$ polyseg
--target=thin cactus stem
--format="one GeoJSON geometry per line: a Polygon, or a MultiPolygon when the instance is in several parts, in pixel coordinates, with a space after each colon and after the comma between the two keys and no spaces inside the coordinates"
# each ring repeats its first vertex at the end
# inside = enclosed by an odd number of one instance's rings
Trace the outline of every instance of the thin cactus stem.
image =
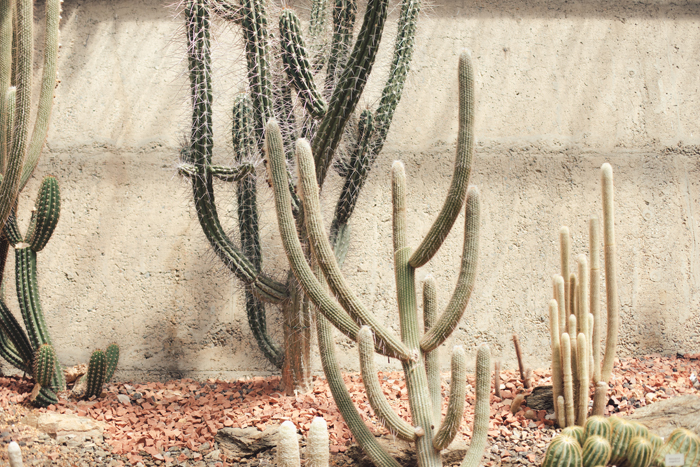
{"type": "Polygon", "coordinates": [[[578,282],[577,278],[576,273],[572,272],[569,276],[569,292],[568,303],[569,315],[578,316],[576,311],[577,301],[578,296],[577,293],[577,286],[578,282]]]}
{"type": "Polygon", "coordinates": [[[470,174],[474,145],[474,74],[470,56],[466,51],[460,55],[459,64],[459,130],[457,146],[457,151],[451,185],[441,211],[423,240],[410,259],[410,264],[415,268],[419,268],[429,261],[438,250],[452,227],[460,211],[466,197],[470,174]]]}
{"type": "Polygon", "coordinates": [[[559,334],[566,332],[566,325],[568,316],[566,312],[565,287],[565,282],[562,276],[556,273],[553,277],[553,298],[557,300],[558,312],[559,334]]]}
{"type": "Polygon", "coordinates": [[[591,412],[592,415],[604,415],[606,405],[608,400],[607,397],[608,384],[603,381],[599,381],[596,383],[593,402],[593,406],[591,412]]]}
{"type": "Polygon", "coordinates": [[[312,9],[309,24],[309,33],[312,39],[320,35],[323,30],[324,30],[325,26],[327,3],[327,0],[314,0],[312,3],[312,9]]]}
{"type": "Polygon", "coordinates": [[[565,407],[565,420],[566,426],[571,426],[575,424],[574,397],[574,393],[571,360],[571,341],[568,333],[563,333],[561,337],[563,383],[565,407]]]}
{"type": "Polygon", "coordinates": [[[599,220],[597,216],[592,216],[589,220],[589,241],[590,263],[590,311],[593,316],[592,345],[593,366],[592,379],[597,382],[601,380],[601,352],[600,345],[602,337],[602,325],[600,311],[600,249],[599,220]]]}
{"type": "Polygon", "coordinates": [[[582,332],[577,335],[578,366],[577,370],[578,376],[578,400],[576,405],[577,409],[576,418],[576,424],[580,426],[584,426],[588,413],[589,391],[590,380],[588,370],[588,358],[586,358],[588,351],[588,337],[582,332]]]}
{"type": "Polygon", "coordinates": [[[0,151],[0,167],[2,175],[6,173],[8,160],[11,147],[13,131],[14,118],[16,102],[16,89],[13,85],[3,92],[2,96],[0,120],[0,151]]]}
{"type": "Polygon", "coordinates": [[[570,283],[569,279],[570,275],[570,237],[569,228],[565,226],[561,226],[559,234],[560,244],[560,255],[561,275],[565,283],[565,299],[564,303],[567,317],[571,314],[570,303],[570,298],[571,294],[570,289],[570,283]]]}
{"type": "Polygon", "coordinates": [[[297,170],[299,177],[298,185],[301,189],[302,194],[301,198],[304,206],[304,219],[311,246],[314,253],[333,293],[337,298],[340,304],[358,325],[369,325],[374,331],[377,338],[377,347],[404,360],[409,358],[408,351],[405,345],[378,321],[374,315],[362,304],[350,288],[341,272],[330,244],[326,236],[321,213],[318,187],[315,177],[315,169],[310,144],[301,138],[297,143],[296,153],[297,157],[297,170]]]}
{"type": "Polygon", "coordinates": [[[561,427],[566,427],[566,408],[564,396],[560,395],[556,400],[557,418],[557,424],[561,427]]]}
{"type": "MultiPolygon", "coordinates": [[[[577,281],[578,304],[577,307],[577,319],[578,331],[583,333],[587,336],[589,335],[588,320],[589,309],[588,304],[589,293],[588,286],[588,261],[584,254],[577,257],[578,274],[577,281]]],[[[585,360],[588,361],[587,357],[585,360]]]]}
{"type": "Polygon", "coordinates": [[[513,342],[517,360],[521,382],[525,382],[525,368],[522,356],[522,353],[519,339],[517,334],[515,332],[512,336],[513,342]]]}
{"type": "Polygon", "coordinates": [[[328,321],[321,313],[317,313],[316,321],[319,346],[319,353],[325,375],[335,402],[346,424],[351,431],[358,444],[377,467],[398,467],[401,465],[383,449],[360,416],[345,385],[338,363],[333,335],[333,329],[328,321]]]}
{"type": "Polygon", "coordinates": [[[327,67],[325,89],[327,90],[329,99],[333,89],[337,88],[338,71],[338,67],[345,63],[352,39],[352,32],[356,18],[357,8],[356,0],[335,0],[333,11],[333,35],[327,67]]]}
{"type": "Polygon", "coordinates": [[[494,364],[494,395],[497,397],[502,398],[501,393],[500,384],[501,386],[501,361],[497,360],[494,364]]]}
{"type": "Polygon", "coordinates": [[[367,326],[363,326],[358,333],[358,346],[363,383],[365,387],[370,405],[378,419],[393,433],[400,438],[409,441],[415,440],[414,428],[397,415],[387,401],[377,378],[377,371],[374,361],[374,337],[371,329],[367,326]]]}
{"type": "Polygon", "coordinates": [[[475,284],[478,257],[480,226],[480,199],[479,190],[473,186],[468,189],[465,207],[465,221],[463,247],[461,260],[460,271],[455,289],[446,308],[434,326],[421,338],[421,349],[425,352],[432,350],[441,344],[451,335],[465,311],[475,284]]]}
{"type": "Polygon", "coordinates": [[[118,364],[120,352],[120,348],[116,343],[112,343],[107,347],[105,351],[106,363],[105,378],[105,382],[109,382],[112,378],[116,370],[118,364]]]}
{"type": "Polygon", "coordinates": [[[0,324],[0,357],[1,357],[21,371],[27,373],[31,373],[31,368],[26,365],[24,360],[17,351],[13,343],[7,336],[1,321],[0,324]]]}
{"type": "Polygon", "coordinates": [[[463,346],[455,346],[452,353],[451,378],[450,392],[448,406],[446,414],[433,440],[433,447],[439,451],[446,448],[454,439],[459,428],[464,412],[466,396],[466,355],[463,346]]]}
{"type": "Polygon", "coordinates": [[[561,363],[561,351],[560,334],[558,318],[558,307],[556,299],[551,299],[548,305],[550,328],[550,333],[552,356],[552,378],[553,400],[555,403],[555,414],[558,420],[559,415],[556,404],[559,396],[563,394],[562,368],[561,363]]]}
{"type": "Polygon", "coordinates": [[[88,371],[86,376],[87,380],[86,398],[89,398],[93,396],[99,397],[101,393],[104,384],[107,365],[105,353],[101,350],[95,350],[92,354],[88,366],[88,371]]]}
{"type": "Polygon", "coordinates": [[[617,286],[616,263],[616,249],[614,227],[614,199],[613,174],[611,164],[605,163],[601,168],[603,208],[604,240],[605,272],[607,312],[607,329],[606,344],[601,373],[601,380],[608,382],[613,368],[618,338],[619,320],[619,304],[617,286]]]}
{"type": "Polygon", "coordinates": [[[570,339],[572,379],[573,383],[574,399],[571,400],[574,405],[576,404],[577,396],[579,388],[578,358],[578,349],[576,341],[577,331],[577,320],[575,314],[570,314],[568,320],[568,326],[567,328],[570,339]]]}
{"type": "MultiPolygon", "coordinates": [[[[439,348],[433,350],[425,353],[425,357],[426,373],[428,378],[429,390],[432,403],[433,415],[433,419],[436,426],[440,423],[442,402],[439,353],[439,348]]],[[[423,305],[424,333],[429,331],[434,325],[437,318],[437,290],[435,278],[428,275],[423,284],[423,305]]]]}
{"type": "Polygon", "coordinates": [[[8,359],[14,365],[27,373],[31,373],[31,363],[33,359],[33,348],[26,334],[15,317],[2,300],[0,300],[0,327],[1,333],[13,344],[13,349],[22,362],[19,367],[12,360],[8,359]]]}
{"type": "MultiPolygon", "coordinates": [[[[4,117],[6,110],[5,96],[11,85],[12,69],[12,45],[13,27],[12,0],[0,0],[0,99],[0,117],[4,117]]],[[[0,140],[0,173],[5,173],[5,158],[7,154],[7,142],[3,136],[0,140]]],[[[7,124],[0,119],[2,126],[0,126],[0,131],[4,131],[7,124]]]]}
{"type": "Polygon", "coordinates": [[[487,444],[488,432],[490,413],[490,402],[489,397],[490,389],[489,384],[490,380],[489,376],[490,372],[490,350],[487,344],[482,344],[477,351],[476,374],[476,390],[474,416],[471,441],[470,446],[460,467],[478,467],[481,463],[487,444]]]}

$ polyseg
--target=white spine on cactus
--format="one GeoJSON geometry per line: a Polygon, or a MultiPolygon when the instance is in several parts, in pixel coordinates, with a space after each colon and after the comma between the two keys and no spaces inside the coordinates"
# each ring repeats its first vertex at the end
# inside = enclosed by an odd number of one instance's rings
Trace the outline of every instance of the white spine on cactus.
{"type": "Polygon", "coordinates": [[[295,425],[290,421],[285,421],[280,427],[278,431],[277,458],[277,467],[300,467],[300,458],[298,440],[295,425]]]}
{"type": "Polygon", "coordinates": [[[307,439],[306,458],[307,456],[307,467],[328,467],[330,455],[329,446],[329,435],[327,425],[325,421],[322,417],[315,417],[310,426],[307,439]]]}
{"type": "Polygon", "coordinates": [[[7,450],[9,459],[10,467],[23,467],[22,455],[21,450],[18,444],[13,441],[8,446],[7,450]]]}

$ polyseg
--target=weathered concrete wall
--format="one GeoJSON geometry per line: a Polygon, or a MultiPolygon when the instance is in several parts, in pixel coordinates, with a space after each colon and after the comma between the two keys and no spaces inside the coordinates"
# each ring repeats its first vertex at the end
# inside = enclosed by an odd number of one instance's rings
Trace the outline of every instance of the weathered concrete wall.
{"type": "MultiPolygon", "coordinates": [[[[477,150],[471,182],[481,187],[483,203],[480,274],[463,322],[452,340],[465,343],[470,351],[485,340],[508,367],[515,363],[510,334],[518,331],[530,366],[549,365],[546,305],[551,293],[551,277],[558,269],[558,226],[570,225],[576,252],[587,252],[586,223],[589,214],[600,213],[599,166],[609,160],[615,169],[620,300],[622,305],[621,354],[700,352],[700,68],[700,5],[690,2],[577,1],[533,1],[466,2],[450,0],[422,16],[415,65],[388,142],[363,193],[354,220],[354,239],[345,269],[363,300],[397,331],[390,243],[389,168],[393,159],[404,159],[409,173],[411,240],[416,245],[439,209],[449,181],[456,137],[456,61],[460,49],[471,49],[477,72],[477,150]]],[[[213,256],[198,225],[187,184],[176,176],[177,151],[187,129],[188,107],[181,20],[173,18],[174,10],[147,0],[64,1],[59,87],[47,146],[36,177],[52,172],[60,179],[64,210],[55,236],[38,258],[42,298],[60,358],[66,365],[86,360],[91,349],[116,341],[123,346],[119,378],[239,376],[275,372],[258,351],[247,324],[239,285],[213,256]]],[[[226,160],[227,113],[232,97],[239,89],[243,71],[239,36],[219,27],[214,60],[218,159],[226,160]]],[[[456,278],[464,222],[459,220],[440,253],[418,275],[435,274],[444,306],[456,278]]],[[[270,246],[265,267],[281,274],[286,264],[278,243],[269,192],[264,193],[264,242],[270,246]]],[[[378,65],[379,74],[361,105],[375,105],[388,50],[378,65]]],[[[25,224],[38,182],[34,180],[25,192],[20,213],[25,224]]],[[[222,210],[234,213],[232,198],[221,194],[222,210]]],[[[347,368],[357,368],[352,351],[341,362],[347,368]]],[[[332,182],[326,192],[327,208],[332,209],[332,182]]]]}

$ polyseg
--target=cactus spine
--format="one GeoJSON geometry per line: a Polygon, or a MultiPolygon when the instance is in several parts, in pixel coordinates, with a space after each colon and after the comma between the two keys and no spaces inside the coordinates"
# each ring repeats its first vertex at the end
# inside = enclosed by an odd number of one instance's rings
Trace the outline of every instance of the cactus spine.
{"type": "MultiPolygon", "coordinates": [[[[403,163],[396,161],[392,168],[393,239],[396,283],[400,325],[400,340],[378,323],[349,288],[340,271],[336,255],[326,236],[319,201],[319,183],[310,144],[301,138],[296,145],[296,159],[300,199],[303,204],[305,227],[309,237],[312,255],[319,270],[314,273],[305,258],[294,219],[288,185],[283,138],[277,121],[271,120],[267,126],[265,137],[267,164],[274,191],[276,212],[283,245],[294,274],[307,295],[318,308],[319,340],[324,369],[337,404],[354,436],[376,465],[396,465],[395,461],[368,439],[374,440],[347,397],[347,390],[339,379],[332,343],[326,320],[342,324],[339,329],[358,341],[364,381],[375,411],[393,431],[415,440],[419,467],[432,467],[441,465],[439,450],[452,440],[456,431],[455,427],[463,412],[465,379],[463,373],[462,349],[456,348],[453,360],[453,379],[448,413],[440,424],[436,425],[425,364],[426,354],[437,348],[454,330],[464,311],[473,286],[478,248],[479,216],[479,194],[475,187],[466,190],[465,231],[462,261],[458,282],[449,304],[430,329],[421,338],[418,320],[414,267],[409,262],[412,252],[407,240],[406,197],[406,179],[403,163]],[[379,391],[374,385],[375,376],[372,370],[373,350],[400,360],[405,374],[412,420],[410,426],[393,421],[379,391]],[[326,280],[331,292],[324,289],[326,280]],[[331,297],[331,293],[338,299],[338,304],[331,297]],[[343,324],[347,318],[352,325],[343,324]]],[[[477,397],[474,436],[470,450],[462,465],[466,467],[476,467],[483,455],[488,425],[488,400],[490,389],[490,365],[488,348],[482,345],[477,354],[477,397]]],[[[471,65],[465,53],[460,58],[460,112],[473,112],[472,91],[473,81],[471,65]]],[[[449,231],[449,226],[437,236],[441,238],[449,231]]],[[[470,118],[461,118],[461,129],[470,118]]]]}
{"type": "MultiPolygon", "coordinates": [[[[240,23],[245,43],[247,66],[247,95],[234,105],[233,132],[234,159],[237,165],[249,164],[263,157],[262,137],[265,123],[273,116],[280,121],[287,159],[292,163],[294,138],[300,134],[310,139],[316,159],[317,181],[321,186],[334,160],[344,181],[331,230],[332,242],[339,252],[347,248],[350,238],[349,221],[361,190],[376,157],[383,147],[412,59],[417,20],[421,5],[419,0],[403,0],[389,76],[376,111],[365,110],[357,132],[346,131],[373,66],[387,17],[388,0],[370,0],[356,42],[352,44],[357,6],[355,0],[336,0],[333,12],[333,34],[329,55],[313,44],[307,49],[298,18],[290,9],[283,9],[279,19],[279,47],[268,26],[267,2],[263,0],[243,0],[238,13],[222,0],[188,0],[185,4],[186,29],[192,103],[192,126],[189,144],[183,149],[180,173],[191,179],[195,206],[202,229],[219,258],[246,285],[246,307],[249,324],[258,345],[265,357],[282,371],[286,392],[307,390],[310,380],[310,300],[302,294],[294,276],[289,273],[287,283],[278,282],[265,273],[258,221],[256,173],[241,170],[212,165],[213,132],[211,52],[209,31],[212,12],[224,20],[240,23]],[[238,225],[240,244],[236,244],[221,226],[214,195],[213,178],[235,183],[238,197],[238,225]],[[286,329],[296,329],[295,333],[285,333],[284,346],[277,345],[267,332],[266,304],[281,306],[286,329]],[[283,75],[272,71],[276,49],[280,52],[288,83],[277,83],[273,77],[283,75]],[[348,141],[350,160],[336,157],[342,136],[358,134],[357,141],[348,141]],[[327,99],[319,92],[313,77],[325,64],[327,99]],[[295,109],[291,104],[294,93],[302,105],[295,109]],[[236,133],[244,135],[245,144],[241,145],[236,133]],[[308,57],[309,50],[320,52],[316,57],[308,57]],[[242,113],[240,102],[250,103],[242,113]]],[[[313,0],[311,28],[311,42],[323,43],[325,0],[313,0]]],[[[289,188],[297,223],[303,224],[294,182],[290,179],[289,188]]],[[[301,229],[302,242],[306,243],[306,233],[301,229]]],[[[349,331],[350,322],[345,322],[344,333],[349,331]]]]}
{"type": "MultiPolygon", "coordinates": [[[[614,235],[614,209],[612,167],[606,163],[601,166],[603,209],[606,291],[608,320],[605,354],[601,364],[600,345],[602,324],[600,316],[600,247],[598,219],[593,215],[589,220],[589,242],[590,260],[584,254],[577,257],[577,274],[570,271],[571,241],[568,226],[561,227],[559,233],[561,276],[554,276],[554,298],[557,302],[559,314],[556,324],[552,319],[550,309],[550,327],[553,361],[553,385],[557,386],[558,376],[557,367],[565,367],[563,352],[559,352],[562,361],[554,363],[557,346],[562,347],[562,334],[567,333],[572,341],[570,354],[576,413],[576,424],[583,425],[588,414],[588,404],[591,378],[595,388],[595,394],[592,415],[603,415],[605,409],[607,382],[610,378],[617,342],[619,308],[616,281],[616,259],[614,235]],[[556,332],[560,334],[558,343],[555,336],[556,332]]],[[[553,394],[555,405],[560,394],[553,394]]],[[[568,424],[570,420],[566,419],[558,422],[568,424]]],[[[564,394],[565,404],[568,405],[567,395],[564,394]]]]}

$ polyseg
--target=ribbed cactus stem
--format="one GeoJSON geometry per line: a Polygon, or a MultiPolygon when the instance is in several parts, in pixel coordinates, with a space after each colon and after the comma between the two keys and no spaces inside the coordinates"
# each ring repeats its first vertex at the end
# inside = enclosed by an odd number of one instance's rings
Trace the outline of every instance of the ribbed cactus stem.
{"type": "Polygon", "coordinates": [[[577,348],[578,358],[577,365],[578,381],[579,385],[577,406],[576,423],[580,426],[584,426],[588,413],[589,391],[588,358],[588,337],[582,332],[577,335],[577,348]]]}
{"type": "Polygon", "coordinates": [[[16,101],[16,88],[12,86],[2,93],[2,113],[0,113],[0,167],[2,170],[2,174],[6,173],[6,168],[9,158],[9,154],[12,142],[13,126],[16,101]]]}
{"type": "Polygon", "coordinates": [[[57,179],[52,176],[48,176],[43,179],[26,236],[26,242],[30,244],[31,249],[36,252],[40,251],[45,247],[52,235],[57,225],[60,215],[60,206],[61,204],[60,193],[57,179]]]}
{"type": "MultiPolygon", "coordinates": [[[[433,418],[435,426],[440,425],[442,402],[441,385],[439,351],[439,347],[433,350],[425,353],[425,363],[433,412],[433,418]]],[[[437,319],[437,289],[436,282],[433,276],[430,275],[425,278],[423,285],[423,306],[424,332],[428,332],[434,325],[437,319]]]]}
{"type": "Polygon", "coordinates": [[[610,423],[607,418],[597,415],[593,415],[587,419],[584,425],[584,439],[593,436],[599,436],[604,438],[610,441],[611,437],[612,428],[610,423]]]}
{"type": "Polygon", "coordinates": [[[565,282],[565,304],[566,316],[571,315],[570,302],[571,295],[569,278],[570,276],[570,237],[569,228],[565,226],[561,226],[559,234],[560,248],[560,257],[561,275],[565,282]]]}
{"type": "Polygon", "coordinates": [[[361,372],[368,399],[375,414],[379,419],[390,431],[402,439],[411,441],[415,439],[414,428],[397,415],[389,404],[378,381],[376,365],[374,363],[374,338],[371,329],[367,326],[363,326],[358,333],[358,346],[361,372]]]}
{"type": "Polygon", "coordinates": [[[490,349],[486,344],[482,344],[477,351],[476,374],[476,393],[472,434],[470,446],[460,467],[478,467],[483,457],[487,443],[488,428],[490,415],[490,386],[490,349]]]}
{"type": "Polygon", "coordinates": [[[542,467],[582,467],[582,453],[580,445],[575,439],[568,436],[560,435],[552,440],[546,451],[542,467]]]}
{"type": "Polygon", "coordinates": [[[433,446],[438,450],[445,449],[452,441],[457,433],[463,416],[466,397],[466,356],[463,346],[455,346],[452,353],[451,376],[451,382],[448,406],[446,414],[433,440],[433,446]]]}
{"type": "Polygon", "coordinates": [[[479,191],[474,185],[467,190],[467,197],[465,205],[465,223],[463,245],[460,270],[456,286],[448,304],[435,325],[421,338],[420,347],[425,352],[433,350],[445,341],[456,328],[466,309],[475,283],[478,257],[480,230],[480,198],[479,191]]]}
{"type": "Polygon", "coordinates": [[[112,378],[116,370],[118,364],[120,352],[120,348],[116,343],[112,343],[105,349],[106,365],[105,378],[105,382],[109,382],[112,378]]]}
{"type": "Polygon", "coordinates": [[[559,335],[566,331],[568,315],[566,309],[565,286],[565,282],[562,276],[556,273],[553,277],[553,298],[557,300],[558,311],[559,335]]]}
{"type": "Polygon", "coordinates": [[[456,156],[452,181],[442,208],[436,219],[420,245],[415,250],[410,260],[410,264],[415,268],[419,268],[429,261],[438,250],[452,227],[460,211],[466,196],[469,181],[474,147],[474,73],[469,53],[465,51],[460,54],[458,75],[459,83],[459,130],[456,156]]]}
{"type": "Polygon", "coordinates": [[[101,350],[98,349],[93,352],[89,361],[87,376],[87,381],[86,398],[89,398],[93,396],[99,397],[102,391],[103,385],[105,381],[106,365],[106,360],[105,353],[101,350]]]}
{"type": "MultiPolygon", "coordinates": [[[[577,266],[578,270],[577,281],[577,291],[578,295],[577,318],[578,332],[580,332],[587,336],[589,335],[588,324],[589,305],[588,307],[589,293],[588,277],[589,273],[588,266],[588,261],[585,255],[582,254],[577,257],[577,266]]],[[[586,362],[588,362],[588,358],[585,358],[586,362]]]]}
{"type": "Polygon", "coordinates": [[[610,443],[612,447],[612,451],[610,463],[619,466],[624,459],[631,440],[634,434],[634,427],[628,420],[613,416],[609,418],[612,427],[612,431],[610,443]]]}
{"type": "Polygon", "coordinates": [[[306,467],[329,467],[330,454],[329,447],[329,434],[326,422],[323,417],[315,417],[311,423],[307,437],[307,441],[306,454],[307,460],[306,467]]]}
{"type": "MultiPolygon", "coordinates": [[[[568,324],[567,329],[571,342],[571,358],[572,380],[574,395],[574,399],[571,400],[576,408],[577,402],[577,395],[579,388],[578,358],[577,331],[577,321],[575,313],[568,316],[568,324]]],[[[572,294],[573,297],[576,294],[572,294]]]]}
{"type": "Polygon", "coordinates": [[[652,442],[643,436],[634,436],[630,442],[629,446],[626,452],[625,458],[622,462],[620,467],[647,467],[651,462],[654,449],[652,442]]]}
{"type": "Polygon", "coordinates": [[[593,361],[592,378],[596,382],[601,380],[601,352],[600,345],[602,337],[602,324],[600,312],[600,249],[599,220],[597,216],[592,216],[589,220],[589,240],[590,262],[590,312],[593,316],[592,347],[591,349],[593,361]]]}
{"type": "MultiPolygon", "coordinates": [[[[563,384],[561,358],[561,346],[559,326],[558,320],[559,316],[557,301],[553,298],[548,305],[549,313],[550,333],[552,357],[552,388],[554,405],[556,410],[556,402],[559,396],[563,394],[563,384]]],[[[559,421],[559,415],[558,410],[554,411],[559,421]]]]}
{"type": "Polygon", "coordinates": [[[20,447],[17,442],[13,441],[8,444],[7,452],[8,452],[9,463],[10,467],[23,467],[22,453],[20,447]]]}
{"type": "Polygon", "coordinates": [[[557,424],[561,427],[566,427],[566,406],[564,397],[565,396],[561,395],[557,398],[556,402],[557,420],[557,424]]]}
{"type": "Polygon", "coordinates": [[[295,425],[290,421],[285,421],[280,426],[277,433],[278,438],[277,447],[277,467],[300,467],[300,459],[299,446],[297,436],[297,431],[295,425]]]}
{"type": "Polygon", "coordinates": [[[42,344],[37,350],[34,357],[34,362],[33,373],[36,383],[45,387],[50,386],[52,380],[56,369],[56,355],[52,346],[48,344],[42,344]]]}
{"type": "Polygon", "coordinates": [[[563,383],[565,406],[566,426],[570,426],[575,424],[574,397],[574,392],[572,372],[571,361],[571,341],[568,333],[563,333],[561,337],[562,361],[563,383]]]}
{"type": "Polygon", "coordinates": [[[616,260],[616,249],[614,227],[614,199],[613,174],[611,164],[605,163],[601,168],[603,208],[604,243],[605,271],[607,314],[607,329],[605,353],[602,366],[601,380],[608,382],[612,372],[618,339],[619,319],[619,303],[617,287],[616,260]]]}
{"type": "Polygon", "coordinates": [[[607,439],[597,435],[593,435],[586,438],[582,450],[582,463],[583,467],[588,467],[605,466],[607,465],[611,455],[611,445],[607,439]]]}
{"type": "Polygon", "coordinates": [[[577,291],[578,279],[576,273],[572,272],[569,276],[569,292],[570,290],[569,298],[569,303],[568,308],[569,306],[570,314],[573,315],[578,316],[576,307],[578,303],[578,296],[577,291]]]}

